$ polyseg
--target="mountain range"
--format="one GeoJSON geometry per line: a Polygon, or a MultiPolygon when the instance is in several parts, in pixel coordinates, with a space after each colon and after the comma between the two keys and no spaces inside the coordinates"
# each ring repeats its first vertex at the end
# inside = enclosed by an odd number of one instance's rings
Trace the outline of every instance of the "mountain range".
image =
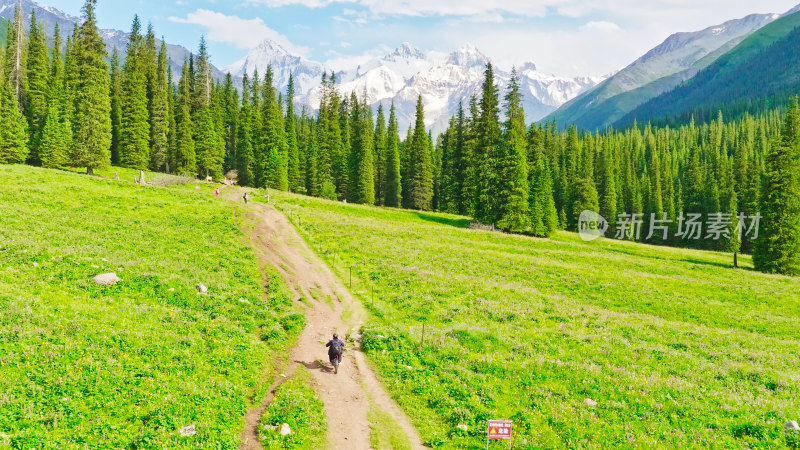
{"type": "MultiPolygon", "coordinates": [[[[339,91],[344,95],[354,92],[373,106],[381,104],[388,108],[393,103],[396,108],[400,129],[404,131],[413,120],[417,98],[421,95],[425,106],[426,124],[435,133],[445,129],[450,118],[457,110],[461,101],[466,108],[471,95],[479,91],[489,58],[474,46],[469,44],[446,55],[421,50],[408,43],[403,43],[392,52],[347,70],[327,71],[336,75],[339,91]]],[[[222,70],[240,78],[246,72],[251,76],[255,70],[263,76],[268,67],[272,67],[277,87],[285,90],[290,74],[294,77],[296,92],[295,103],[315,109],[319,106],[321,77],[326,70],[323,64],[294,55],[273,41],[264,41],[240,60],[222,70]]],[[[532,62],[518,68],[525,101],[524,106],[528,121],[539,120],[573,97],[593,87],[604,78],[594,77],[561,78],[541,73],[532,62]]],[[[501,93],[509,81],[512,73],[495,67],[495,73],[501,93]]]]}
{"type": "Polygon", "coordinates": [[[700,31],[674,34],[631,64],[593,88],[569,101],[544,120],[555,120],[561,128],[573,124],[582,129],[595,130],[616,124],[624,118],[627,124],[632,122],[631,113],[645,103],[669,92],[691,79],[738,46],[754,33],[781,18],[791,15],[800,10],[799,6],[783,14],[755,14],[706,28],[700,31]]]}

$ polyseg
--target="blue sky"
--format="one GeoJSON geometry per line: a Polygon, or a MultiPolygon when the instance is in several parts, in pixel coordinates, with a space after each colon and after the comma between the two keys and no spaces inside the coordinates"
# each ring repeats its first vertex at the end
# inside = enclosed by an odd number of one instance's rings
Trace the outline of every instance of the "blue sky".
{"type": "MultiPolygon", "coordinates": [[[[381,55],[406,41],[422,49],[448,52],[467,43],[473,43],[497,63],[507,66],[533,60],[542,71],[562,76],[601,75],[624,66],[677,31],[694,31],[753,13],[782,13],[793,7],[798,0],[571,0],[202,0],[98,0],[98,15],[101,27],[128,30],[133,16],[138,13],[144,22],[151,21],[159,34],[163,34],[168,42],[196,48],[200,35],[206,35],[214,64],[224,66],[242,58],[249,49],[265,38],[276,40],[289,49],[310,59],[341,67],[381,55]]],[[[79,15],[83,0],[38,0],[73,15],[79,15]]]]}

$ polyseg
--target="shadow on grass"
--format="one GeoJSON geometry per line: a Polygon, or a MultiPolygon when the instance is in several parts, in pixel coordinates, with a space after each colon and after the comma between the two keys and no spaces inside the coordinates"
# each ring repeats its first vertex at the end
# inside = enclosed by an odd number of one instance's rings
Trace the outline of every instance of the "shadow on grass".
{"type": "Polygon", "coordinates": [[[440,224],[454,227],[459,228],[468,228],[470,224],[469,219],[463,218],[449,218],[423,212],[419,211],[411,211],[411,213],[415,215],[419,218],[425,221],[432,222],[440,224]]]}
{"type": "MultiPolygon", "coordinates": [[[[680,255],[668,255],[650,254],[640,249],[627,249],[616,247],[608,247],[604,249],[611,252],[637,257],[645,258],[667,262],[682,263],[686,263],[730,269],[734,269],[733,264],[733,258],[732,253],[730,262],[723,262],[707,260],[693,257],[687,257],[680,255]]],[[[753,271],[752,267],[747,267],[741,265],[737,268],[742,270],[753,271]]],[[[676,247],[662,246],[665,248],[676,249],[681,249],[681,247],[676,247]]]]}

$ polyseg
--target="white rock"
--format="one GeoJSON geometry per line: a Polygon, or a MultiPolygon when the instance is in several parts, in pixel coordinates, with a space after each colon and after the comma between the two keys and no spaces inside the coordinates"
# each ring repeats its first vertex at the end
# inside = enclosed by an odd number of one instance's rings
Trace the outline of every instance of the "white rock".
{"type": "Polygon", "coordinates": [[[33,267],[39,267],[39,264],[36,262],[34,262],[32,263],[33,267]]]}
{"type": "Polygon", "coordinates": [[[800,430],[800,426],[797,421],[791,420],[793,421],[786,422],[784,426],[786,430],[788,430],[795,431],[800,430]]]}
{"type": "Polygon", "coordinates": [[[590,407],[594,407],[597,406],[598,403],[595,401],[589,398],[587,398],[584,400],[584,404],[590,407]]]}
{"type": "Polygon", "coordinates": [[[117,283],[122,280],[115,274],[117,273],[108,273],[100,274],[92,278],[92,281],[97,284],[105,286],[108,285],[113,285],[117,283]]]}
{"type": "Polygon", "coordinates": [[[197,434],[195,425],[188,425],[183,427],[179,430],[179,434],[182,436],[193,436],[197,434]]]}
{"type": "Polygon", "coordinates": [[[205,294],[208,292],[208,288],[202,283],[198,283],[196,286],[197,291],[201,294],[205,294]]]}
{"type": "Polygon", "coordinates": [[[457,428],[466,432],[467,430],[468,432],[468,426],[465,424],[461,424],[457,425],[457,428]]]}
{"type": "Polygon", "coordinates": [[[382,354],[386,354],[386,350],[384,349],[382,349],[381,352],[382,354]]]}
{"type": "Polygon", "coordinates": [[[279,430],[280,435],[285,436],[291,434],[291,430],[288,424],[287,423],[283,423],[280,428],[280,432],[279,430]]]}

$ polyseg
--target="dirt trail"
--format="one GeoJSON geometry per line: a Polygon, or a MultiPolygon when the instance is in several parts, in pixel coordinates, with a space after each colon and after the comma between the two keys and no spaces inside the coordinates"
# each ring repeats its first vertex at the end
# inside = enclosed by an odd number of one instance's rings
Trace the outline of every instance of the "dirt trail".
{"type": "MultiPolygon", "coordinates": [[[[368,417],[369,399],[393,417],[406,433],[415,448],[423,448],[420,438],[406,416],[388,395],[366,362],[363,354],[349,342],[337,376],[331,370],[324,344],[335,331],[342,337],[348,336],[359,329],[365,317],[362,305],[355,299],[330,270],[308,247],[285,216],[270,206],[251,203],[255,229],[251,230],[249,238],[260,261],[273,266],[281,273],[298,301],[304,296],[307,300],[305,304],[307,325],[290,354],[290,366],[287,370],[287,379],[299,364],[304,365],[313,376],[316,391],[324,405],[328,421],[328,444],[331,449],[370,449],[368,417]],[[342,314],[348,311],[348,321],[344,322],[342,314]]],[[[243,434],[240,449],[261,449],[256,438],[258,419],[271,398],[278,380],[261,406],[250,411],[247,416],[247,426],[243,434]]],[[[239,189],[226,189],[225,198],[241,201],[239,189]]]]}

